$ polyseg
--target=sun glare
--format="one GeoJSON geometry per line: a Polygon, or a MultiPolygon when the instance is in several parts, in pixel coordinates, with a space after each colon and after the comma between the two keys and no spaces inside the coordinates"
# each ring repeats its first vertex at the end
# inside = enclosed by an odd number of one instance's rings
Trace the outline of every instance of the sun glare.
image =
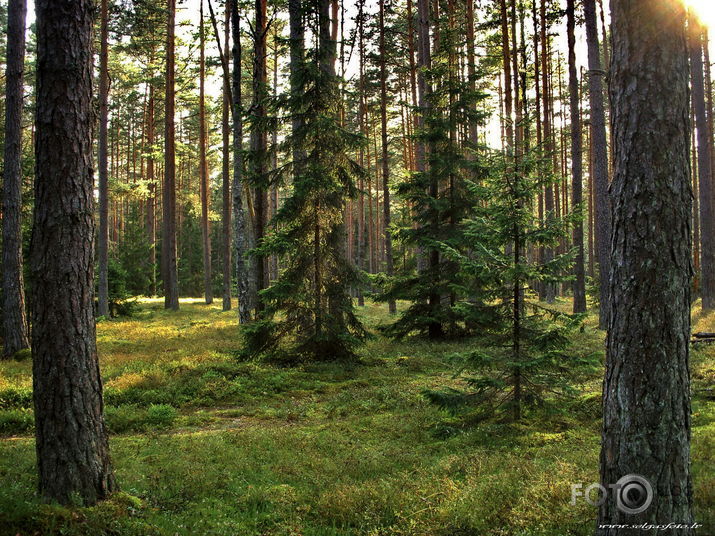
{"type": "Polygon", "coordinates": [[[703,24],[709,28],[715,26],[715,1],[711,0],[684,0],[685,5],[695,13],[703,24]]]}

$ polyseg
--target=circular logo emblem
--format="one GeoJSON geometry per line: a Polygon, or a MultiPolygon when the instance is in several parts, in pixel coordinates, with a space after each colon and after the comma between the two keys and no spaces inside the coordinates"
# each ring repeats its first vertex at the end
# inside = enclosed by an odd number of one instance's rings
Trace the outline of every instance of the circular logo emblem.
{"type": "Polygon", "coordinates": [[[653,490],[649,481],[640,475],[630,474],[620,478],[614,487],[617,493],[616,502],[616,506],[621,512],[632,515],[640,513],[648,509],[652,502],[653,498],[653,490]]]}

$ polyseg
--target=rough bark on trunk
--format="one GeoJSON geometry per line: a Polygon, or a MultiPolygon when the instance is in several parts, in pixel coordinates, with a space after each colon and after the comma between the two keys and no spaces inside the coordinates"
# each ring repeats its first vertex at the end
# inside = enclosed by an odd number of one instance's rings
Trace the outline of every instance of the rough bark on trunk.
{"type": "Polygon", "coordinates": [[[3,217],[2,287],[3,303],[3,356],[8,357],[29,346],[28,326],[26,318],[23,273],[21,217],[22,207],[22,171],[21,167],[22,145],[22,126],[23,84],[25,40],[26,0],[11,0],[8,7],[7,50],[3,187],[2,213],[3,217]]]}
{"type": "MultiPolygon", "coordinates": [[[[615,173],[611,187],[614,206],[611,245],[611,278],[606,370],[603,394],[604,419],[601,458],[601,485],[617,484],[625,475],[636,474],[648,479],[654,491],[652,503],[644,512],[628,515],[617,503],[618,492],[610,491],[599,511],[598,536],[632,534],[632,530],[604,527],[603,524],[692,523],[692,488],[689,463],[690,418],[689,367],[691,252],[691,196],[689,155],[688,54],[682,4],[638,0],[612,3],[612,33],[611,94],[615,173]]],[[[671,534],[691,535],[692,529],[674,529],[671,534]]]]}
{"type": "Polygon", "coordinates": [[[176,0],[167,0],[168,4],[167,17],[166,64],[165,115],[165,152],[164,179],[162,195],[162,274],[166,309],[179,310],[179,304],[176,232],[176,198],[175,131],[175,20],[176,0]]]}
{"type": "MultiPolygon", "coordinates": [[[[567,0],[567,22],[570,108],[571,124],[572,195],[572,210],[579,210],[582,202],[582,140],[580,114],[579,84],[576,65],[575,44],[575,0],[567,0]]],[[[574,225],[573,234],[573,243],[576,250],[574,269],[575,279],[573,285],[573,313],[586,313],[586,301],[583,221],[579,219],[574,225]]]]}
{"type": "Polygon", "coordinates": [[[103,416],[102,386],[96,347],[95,321],[93,312],[94,288],[93,254],[95,225],[93,208],[92,129],[94,118],[92,106],[92,39],[94,6],[91,0],[38,0],[36,4],[38,56],[37,66],[36,155],[35,207],[31,260],[33,283],[33,385],[39,489],[42,498],[67,504],[78,498],[85,504],[93,504],[105,498],[116,488],[109,457],[107,434],[103,416]]]}
{"type": "Polygon", "coordinates": [[[608,191],[608,171],[607,139],[605,121],[603,79],[605,75],[601,63],[595,0],[584,0],[584,9],[588,54],[589,80],[589,96],[592,148],[593,175],[591,181],[595,191],[595,222],[596,246],[599,268],[600,298],[599,327],[604,330],[607,325],[607,318],[609,306],[610,250],[611,218],[611,202],[608,191]]]}

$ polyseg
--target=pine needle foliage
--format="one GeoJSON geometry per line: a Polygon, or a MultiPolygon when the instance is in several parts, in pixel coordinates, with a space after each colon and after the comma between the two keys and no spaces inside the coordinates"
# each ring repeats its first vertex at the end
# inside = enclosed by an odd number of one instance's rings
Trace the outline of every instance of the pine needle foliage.
{"type": "Polygon", "coordinates": [[[470,181],[478,183],[488,172],[476,148],[460,142],[457,133],[484,119],[483,113],[477,111],[477,104],[486,97],[482,91],[470,89],[469,82],[457,76],[454,52],[460,45],[459,27],[451,28],[447,16],[441,22],[440,48],[432,55],[432,67],[425,72],[431,89],[427,97],[429,106],[416,112],[423,115],[423,128],[415,134],[416,142],[424,144],[427,153],[425,171],[414,173],[398,187],[398,195],[411,207],[413,220],[395,231],[397,242],[414,249],[418,257],[416,270],[411,266],[386,283],[379,300],[409,300],[411,304],[396,321],[384,329],[386,335],[398,339],[413,335],[442,339],[464,336],[471,331],[465,320],[460,303],[468,298],[464,291],[466,284],[460,280],[462,272],[454,256],[444,254],[443,249],[466,254],[470,247],[463,222],[478,199],[475,191],[467,187],[470,181]]]}

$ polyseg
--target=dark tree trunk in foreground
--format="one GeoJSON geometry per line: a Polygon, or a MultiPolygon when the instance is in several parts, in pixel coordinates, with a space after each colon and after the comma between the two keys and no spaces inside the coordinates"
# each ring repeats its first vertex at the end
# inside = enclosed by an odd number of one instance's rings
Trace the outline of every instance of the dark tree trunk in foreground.
{"type": "Polygon", "coordinates": [[[36,5],[38,34],[35,209],[31,261],[33,281],[33,379],[37,458],[39,473],[39,490],[43,498],[67,504],[77,497],[85,504],[93,504],[106,497],[116,488],[110,462],[106,428],[103,417],[102,387],[96,348],[95,318],[93,313],[94,283],[93,257],[94,239],[92,144],[92,40],[94,4],[89,0],[37,0],[36,5]]]}
{"type": "Polygon", "coordinates": [[[3,355],[8,357],[20,350],[29,347],[28,328],[25,312],[25,303],[23,273],[21,219],[22,201],[22,173],[21,166],[22,144],[22,130],[23,82],[25,38],[26,0],[10,0],[8,8],[7,48],[4,161],[2,215],[3,225],[2,279],[3,311],[3,355]]]}
{"type": "MultiPolygon", "coordinates": [[[[575,0],[567,0],[568,63],[569,67],[569,87],[571,130],[572,189],[572,204],[573,210],[577,210],[582,202],[582,135],[581,131],[579,82],[577,72],[575,50],[575,0]]],[[[575,279],[573,285],[573,313],[586,313],[586,304],[583,221],[579,220],[574,226],[573,233],[573,244],[576,249],[576,254],[574,268],[575,279]]]]}
{"type": "Polygon", "coordinates": [[[166,55],[165,126],[165,152],[164,179],[162,197],[162,274],[164,286],[165,304],[166,309],[179,310],[179,304],[176,232],[176,196],[175,177],[176,173],[175,158],[175,62],[175,20],[176,0],[168,0],[166,55]]]}
{"type": "Polygon", "coordinates": [[[697,137],[697,158],[700,219],[700,236],[701,246],[700,265],[701,271],[700,284],[703,310],[712,310],[715,306],[715,223],[713,219],[713,200],[710,138],[706,115],[704,75],[703,70],[702,29],[699,23],[691,17],[689,21],[689,32],[692,90],[692,102],[695,118],[697,137]]]}
{"type": "Polygon", "coordinates": [[[102,0],[101,5],[100,25],[99,106],[98,169],[99,224],[98,245],[98,264],[99,268],[98,287],[98,316],[109,316],[108,279],[108,243],[109,239],[108,224],[108,218],[109,212],[108,201],[108,97],[109,87],[108,64],[108,0],[102,0]]]}
{"type": "Polygon", "coordinates": [[[233,169],[233,211],[237,289],[239,324],[245,324],[250,322],[249,276],[245,258],[247,246],[246,244],[245,221],[243,205],[243,142],[241,76],[241,60],[242,52],[240,38],[240,21],[237,1],[231,1],[232,48],[233,62],[232,78],[233,118],[233,150],[234,154],[233,169]]]}
{"type": "Polygon", "coordinates": [[[607,325],[607,316],[609,308],[610,246],[611,222],[611,203],[608,191],[608,162],[603,91],[603,78],[605,74],[601,65],[595,0],[584,0],[584,13],[587,39],[589,74],[589,95],[591,130],[593,153],[593,175],[591,179],[595,192],[595,228],[597,252],[599,268],[600,298],[599,327],[605,329],[607,325]]]}
{"type": "MultiPolygon", "coordinates": [[[[613,105],[614,160],[611,292],[604,399],[604,421],[601,458],[601,483],[606,487],[631,473],[644,476],[653,486],[653,503],[642,513],[630,515],[618,510],[615,493],[610,493],[600,509],[598,535],[622,535],[635,533],[624,529],[601,528],[602,524],[693,523],[689,446],[690,435],[689,360],[691,255],[691,197],[689,155],[688,53],[682,3],[646,0],[612,2],[612,26],[611,101],[613,105]]],[[[688,535],[695,533],[690,529],[675,529],[669,534],[688,535]]]]}

